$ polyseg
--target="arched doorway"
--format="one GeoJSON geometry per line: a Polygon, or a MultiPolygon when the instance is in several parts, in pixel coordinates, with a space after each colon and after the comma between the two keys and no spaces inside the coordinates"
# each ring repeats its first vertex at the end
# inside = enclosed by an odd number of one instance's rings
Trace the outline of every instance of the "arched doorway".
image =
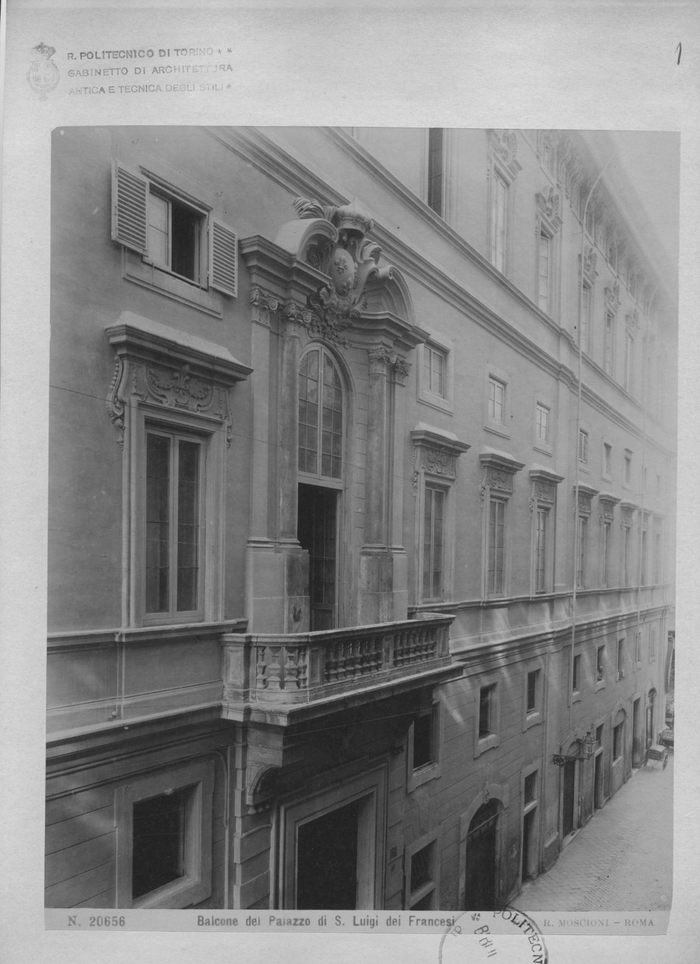
{"type": "Polygon", "coordinates": [[[497,800],[491,800],[479,807],[469,825],[466,843],[465,910],[495,910],[497,903],[497,841],[498,821],[501,807],[497,800]]]}

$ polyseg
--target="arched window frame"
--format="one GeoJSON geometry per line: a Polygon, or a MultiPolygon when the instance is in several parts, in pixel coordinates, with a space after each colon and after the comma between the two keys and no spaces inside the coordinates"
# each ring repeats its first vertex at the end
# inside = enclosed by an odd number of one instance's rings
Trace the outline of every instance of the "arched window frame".
{"type": "Polygon", "coordinates": [[[299,418],[299,438],[297,448],[297,470],[300,481],[305,481],[337,488],[343,488],[347,418],[348,393],[342,370],[333,354],[321,343],[311,343],[302,354],[299,363],[299,389],[297,399],[299,418]],[[330,366],[337,376],[341,404],[340,413],[340,438],[339,455],[334,457],[332,449],[329,454],[331,458],[337,457],[339,461],[339,469],[337,474],[323,472],[323,379],[326,366],[330,366]],[[309,401],[302,398],[302,381],[304,365],[313,354],[317,354],[319,361],[318,374],[319,400],[315,428],[316,456],[316,470],[312,471],[307,467],[302,468],[301,460],[303,427],[302,422],[302,401],[309,401]]]}

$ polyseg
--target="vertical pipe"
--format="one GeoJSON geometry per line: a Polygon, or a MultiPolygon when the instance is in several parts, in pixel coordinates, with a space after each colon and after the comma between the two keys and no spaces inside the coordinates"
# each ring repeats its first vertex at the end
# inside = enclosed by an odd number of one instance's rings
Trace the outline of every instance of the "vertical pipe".
{"type": "Polygon", "coordinates": [[[579,278],[578,313],[578,364],[577,409],[574,449],[575,482],[574,493],[574,545],[571,624],[571,648],[569,666],[569,730],[573,731],[573,701],[572,697],[573,683],[574,652],[576,637],[577,575],[579,544],[579,485],[578,450],[581,419],[582,391],[582,350],[581,327],[583,279],[585,248],[585,228],[588,205],[596,187],[607,167],[613,159],[612,154],[601,169],[587,195],[581,221],[581,244],[579,278]]]}

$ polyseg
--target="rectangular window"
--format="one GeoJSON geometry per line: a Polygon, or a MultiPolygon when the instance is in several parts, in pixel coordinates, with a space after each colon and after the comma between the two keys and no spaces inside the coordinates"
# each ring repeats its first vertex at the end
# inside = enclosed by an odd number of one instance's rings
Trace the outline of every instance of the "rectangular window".
{"type": "Polygon", "coordinates": [[[599,646],[596,650],[596,681],[601,683],[604,679],[604,656],[605,646],[599,646]]]}
{"type": "Polygon", "coordinates": [[[623,748],[623,737],[624,721],[614,726],[613,733],[613,760],[616,761],[622,756],[623,748]]]}
{"type": "Polygon", "coordinates": [[[537,508],[536,527],[535,562],[535,592],[540,593],[545,592],[547,588],[546,571],[547,557],[547,527],[549,510],[541,508],[537,508]]]}
{"type": "Polygon", "coordinates": [[[495,714],[494,707],[496,684],[491,684],[480,688],[479,701],[479,726],[478,733],[480,739],[491,735],[495,729],[495,722],[494,718],[495,714]]]}
{"type": "Polygon", "coordinates": [[[505,425],[505,395],[506,387],[504,383],[497,379],[491,376],[488,385],[488,416],[489,420],[501,425],[505,425]]]}
{"type": "Polygon", "coordinates": [[[573,692],[579,692],[581,681],[581,654],[575,654],[573,662],[573,675],[572,686],[573,692]]]}
{"type": "Polygon", "coordinates": [[[582,300],[580,326],[580,346],[582,351],[586,353],[590,353],[590,324],[592,299],[591,294],[591,288],[585,284],[582,287],[582,300]]]}
{"type": "Polygon", "coordinates": [[[610,555],[612,532],[612,523],[608,522],[604,522],[602,527],[601,568],[601,583],[602,587],[608,587],[609,583],[609,577],[610,555]]]}
{"type": "Polygon", "coordinates": [[[624,676],[624,640],[619,640],[617,647],[617,673],[618,679],[622,679],[624,676]]]}
{"type": "Polygon", "coordinates": [[[440,599],[443,593],[444,585],[444,544],[445,490],[431,485],[425,485],[425,495],[423,536],[423,599],[440,599]]]}
{"type": "Polygon", "coordinates": [[[162,767],[146,775],[135,777],[115,790],[116,850],[116,906],[146,909],[184,908],[202,902],[212,894],[212,834],[213,764],[200,762],[174,769],[162,767]]]}
{"type": "Polygon", "coordinates": [[[531,713],[536,711],[538,707],[538,694],[540,670],[535,670],[528,673],[527,678],[527,713],[531,713]]]}
{"type": "MultiPolygon", "coordinates": [[[[127,276],[177,297],[181,296],[203,305],[201,291],[194,297],[190,285],[202,289],[211,288],[234,297],[237,293],[237,235],[233,230],[213,217],[211,210],[175,187],[164,183],[154,175],[147,175],[115,162],[113,168],[112,195],[112,239],[142,257],[128,266],[127,276]],[[163,280],[166,274],[171,280],[163,280]]],[[[217,310],[214,303],[206,302],[207,308],[217,310]]]]}
{"type": "Polygon", "coordinates": [[[623,535],[623,582],[624,586],[629,586],[631,578],[631,526],[624,526],[623,535]]]}
{"type": "Polygon", "coordinates": [[[577,567],[577,587],[582,589],[586,587],[586,578],[588,549],[587,545],[588,533],[588,518],[580,516],[578,518],[578,544],[577,567]]]}
{"type": "Polygon", "coordinates": [[[647,492],[648,476],[648,471],[646,466],[642,466],[642,490],[645,494],[647,492]]]}
{"type": "Polygon", "coordinates": [[[434,908],[436,883],[437,876],[436,871],[436,840],[410,855],[410,874],[408,907],[413,910],[429,910],[434,908]]]}
{"type": "Polygon", "coordinates": [[[606,373],[613,375],[614,361],[614,315],[610,312],[606,312],[605,319],[604,344],[604,349],[603,366],[606,373]]]}
{"type": "Polygon", "coordinates": [[[200,609],[201,509],[201,476],[203,467],[202,442],[173,434],[153,430],[146,433],[146,566],[145,613],[169,616],[195,612],[200,609]]]}
{"type": "Polygon", "coordinates": [[[428,167],[428,205],[437,214],[443,217],[443,190],[444,154],[444,128],[433,128],[429,130],[428,167]]]}
{"type": "Polygon", "coordinates": [[[657,628],[655,625],[651,625],[649,632],[649,655],[650,659],[655,658],[656,654],[656,646],[657,628]]]}
{"type": "Polygon", "coordinates": [[[446,390],[446,356],[444,352],[432,347],[428,345],[423,345],[423,368],[424,384],[425,390],[445,398],[446,390]]]}
{"type": "Polygon", "coordinates": [[[132,895],[135,900],[163,886],[183,877],[185,873],[185,836],[187,800],[191,793],[191,788],[183,788],[134,803],[133,813],[132,895]]]}
{"type": "Polygon", "coordinates": [[[491,237],[490,242],[492,263],[500,272],[505,272],[506,262],[507,201],[508,197],[508,188],[506,182],[498,173],[494,172],[493,181],[493,191],[491,213],[491,237]]]}
{"type": "Polygon", "coordinates": [[[436,719],[437,707],[433,707],[429,713],[421,714],[413,723],[413,769],[416,770],[432,764],[436,761],[436,719]]]}
{"type": "Polygon", "coordinates": [[[642,564],[641,579],[642,585],[648,585],[649,581],[648,552],[648,532],[646,528],[642,530],[641,553],[641,566],[642,564]]]}
{"type": "Polygon", "coordinates": [[[537,782],[537,771],[536,771],[525,777],[524,784],[524,804],[528,805],[536,800],[537,782]]]}
{"type": "Polygon", "coordinates": [[[578,439],[578,462],[584,465],[588,463],[588,444],[589,440],[588,433],[582,429],[580,429],[578,439]]]}
{"type": "Polygon", "coordinates": [[[624,470],[623,481],[626,486],[631,486],[632,472],[632,453],[626,450],[624,457],[624,470]]]}
{"type": "Polygon", "coordinates": [[[625,358],[624,381],[624,387],[629,393],[633,393],[634,387],[634,338],[630,332],[626,332],[625,341],[625,358]]]}
{"type": "Polygon", "coordinates": [[[603,443],[603,475],[610,480],[612,477],[612,472],[613,454],[612,445],[608,443],[603,443]]]}
{"type": "Polygon", "coordinates": [[[654,538],[654,583],[658,585],[662,583],[663,579],[662,537],[661,533],[657,531],[654,538]]]}
{"type": "Polygon", "coordinates": [[[505,574],[505,511],[506,505],[503,500],[491,498],[489,503],[488,542],[487,595],[495,596],[504,594],[505,574]]]}
{"type": "Polygon", "coordinates": [[[148,203],[148,253],[154,264],[196,283],[200,281],[200,247],[205,219],[203,213],[198,212],[179,201],[157,190],[151,185],[148,203]]]}
{"type": "Polygon", "coordinates": [[[547,314],[549,307],[550,267],[550,238],[542,231],[539,237],[538,262],[538,307],[547,314]]]}
{"type": "Polygon", "coordinates": [[[550,440],[550,408],[537,402],[536,407],[536,439],[544,444],[548,444],[550,440]]]}

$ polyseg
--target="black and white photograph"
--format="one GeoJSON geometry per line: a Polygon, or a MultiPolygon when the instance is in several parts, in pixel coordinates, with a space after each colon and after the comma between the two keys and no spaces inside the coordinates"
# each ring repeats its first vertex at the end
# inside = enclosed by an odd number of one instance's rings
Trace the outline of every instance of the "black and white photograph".
{"type": "Polygon", "coordinates": [[[48,907],[443,911],[500,909],[669,911],[671,905],[676,434],[678,144],[676,134],[489,129],[60,127],[53,131],[46,889],[48,907]]]}
{"type": "Polygon", "coordinates": [[[378,955],[390,964],[582,964],[585,959],[692,964],[698,931],[694,915],[697,780],[692,763],[697,476],[699,344],[693,323],[700,208],[696,176],[698,62],[685,5],[524,3],[421,9],[402,0],[380,0],[376,10],[329,0],[188,8],[17,0],[0,25],[4,72],[0,505],[3,671],[0,705],[4,881],[0,890],[0,937],[11,964],[67,960],[183,964],[204,953],[216,964],[295,964],[329,956],[344,964],[378,955]]]}

